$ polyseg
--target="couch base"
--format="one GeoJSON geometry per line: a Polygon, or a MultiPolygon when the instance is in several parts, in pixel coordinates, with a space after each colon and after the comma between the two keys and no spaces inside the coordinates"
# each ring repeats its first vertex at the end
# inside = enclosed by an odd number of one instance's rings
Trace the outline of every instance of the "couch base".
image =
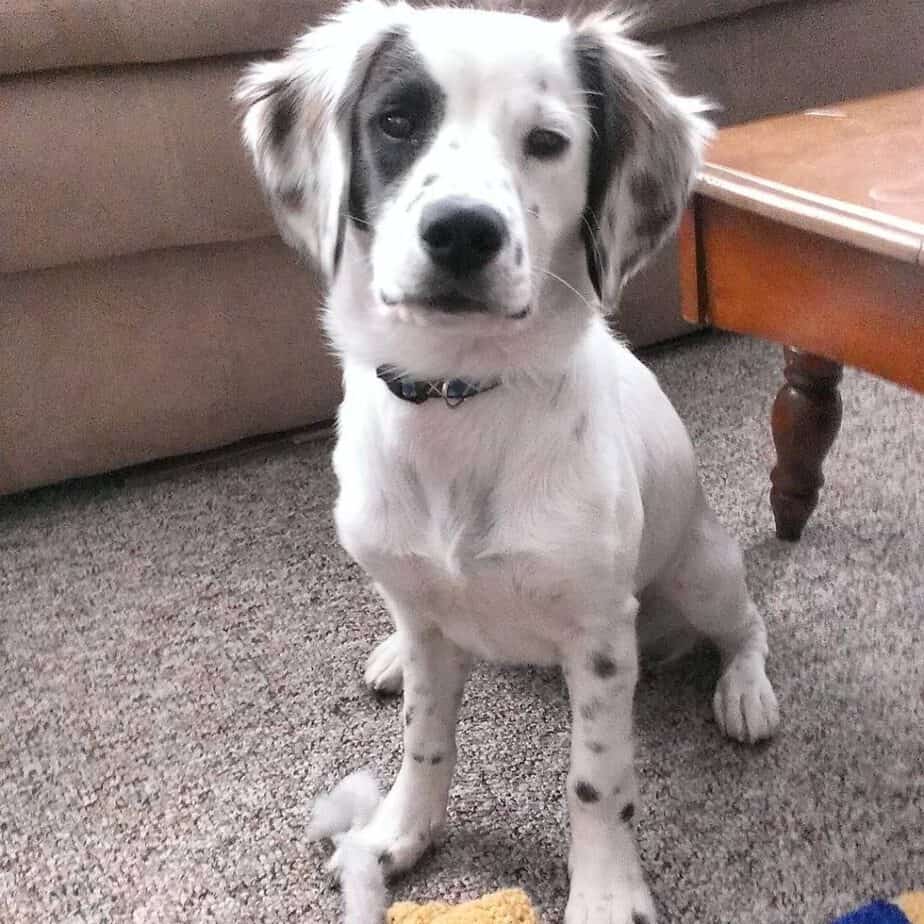
{"type": "Polygon", "coordinates": [[[130,257],[0,277],[0,392],[4,414],[0,415],[0,494],[169,456],[206,449],[258,434],[297,428],[331,415],[339,393],[339,375],[320,334],[317,315],[319,295],[314,277],[277,238],[256,241],[159,251],[130,257]]]}

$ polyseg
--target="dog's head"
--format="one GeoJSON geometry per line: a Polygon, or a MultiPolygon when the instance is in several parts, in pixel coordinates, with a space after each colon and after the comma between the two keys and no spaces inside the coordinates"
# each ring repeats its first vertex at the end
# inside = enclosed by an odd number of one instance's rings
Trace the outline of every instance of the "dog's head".
{"type": "Polygon", "coordinates": [[[245,104],[244,136],[285,239],[311,257],[334,287],[329,324],[339,348],[405,367],[452,342],[452,350],[434,360],[433,374],[483,371],[494,362],[485,353],[502,351],[508,364],[516,344],[554,342],[579,330],[598,303],[613,308],[623,284],[661,244],[677,223],[709,132],[700,101],[677,96],[669,87],[653,53],[627,36],[625,18],[599,15],[578,23],[542,21],[525,15],[442,8],[421,9],[366,0],[349,4],[335,18],[301,38],[281,60],[253,65],[239,85],[237,98],[245,104]],[[449,360],[467,367],[437,368],[449,360]]]}

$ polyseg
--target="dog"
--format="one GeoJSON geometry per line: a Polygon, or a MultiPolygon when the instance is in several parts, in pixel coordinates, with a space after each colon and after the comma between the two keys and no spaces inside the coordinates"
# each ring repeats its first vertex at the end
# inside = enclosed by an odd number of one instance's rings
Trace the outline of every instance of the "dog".
{"type": "Polygon", "coordinates": [[[571,828],[566,924],[643,924],[656,918],[630,826],[638,797],[633,769],[632,704],[648,610],[715,643],[723,661],[713,704],[718,727],[734,740],[753,742],[772,736],[780,716],[766,672],[767,632],[746,588],[742,554],[706,504],[687,431],[650,372],[611,334],[607,321],[624,285],[675,230],[711,131],[703,102],[674,92],[656,53],[633,39],[627,16],[600,13],[574,22],[543,20],[524,14],[358,0],[304,36],[279,60],[253,64],[238,85],[245,142],[282,234],[320,270],[330,288],[322,321],[342,365],[344,390],[333,462],[340,487],[334,514],[339,540],[380,591],[396,629],[367,660],[366,681],[377,690],[403,690],[404,755],[397,780],[358,836],[391,874],[409,869],[443,830],[454,761],[457,714],[472,659],[562,667],[568,689],[573,729],[567,791],[571,828]]]}

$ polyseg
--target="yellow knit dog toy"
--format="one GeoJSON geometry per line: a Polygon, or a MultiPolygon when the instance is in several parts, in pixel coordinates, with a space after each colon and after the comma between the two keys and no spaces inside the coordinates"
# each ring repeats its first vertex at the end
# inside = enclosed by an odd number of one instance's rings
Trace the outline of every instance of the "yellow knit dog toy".
{"type": "Polygon", "coordinates": [[[520,889],[507,889],[490,894],[476,900],[453,906],[440,902],[431,902],[423,905],[407,902],[393,904],[386,916],[387,924],[540,924],[526,894],[520,889]]]}

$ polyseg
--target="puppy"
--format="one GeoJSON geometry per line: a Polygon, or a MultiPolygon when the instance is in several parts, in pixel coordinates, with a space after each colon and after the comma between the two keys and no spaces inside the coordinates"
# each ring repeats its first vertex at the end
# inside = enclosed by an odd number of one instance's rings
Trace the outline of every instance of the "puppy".
{"type": "Polygon", "coordinates": [[[604,317],[626,283],[676,227],[710,130],[700,101],[674,94],[654,54],[628,36],[626,19],[601,13],[576,23],[456,8],[419,8],[362,0],[302,37],[281,60],[253,65],[239,85],[244,137],[283,235],[321,270],[330,286],[323,323],[343,366],[344,387],[334,464],[340,487],[335,517],[341,543],[377,585],[396,628],[369,658],[366,680],[376,689],[404,689],[404,758],[394,786],[358,836],[392,873],[410,868],[443,828],[456,753],[456,717],[472,658],[563,667],[571,704],[573,731],[567,793],[571,822],[569,924],[639,924],[655,920],[630,826],[637,798],[633,771],[632,702],[637,676],[637,611],[644,596],[682,627],[712,639],[722,652],[722,673],[713,702],[718,726],[733,739],[752,742],[771,736],[778,723],[777,700],[765,674],[766,631],[746,589],[741,553],[706,505],[687,432],[651,374],[610,333],[604,317]]]}

